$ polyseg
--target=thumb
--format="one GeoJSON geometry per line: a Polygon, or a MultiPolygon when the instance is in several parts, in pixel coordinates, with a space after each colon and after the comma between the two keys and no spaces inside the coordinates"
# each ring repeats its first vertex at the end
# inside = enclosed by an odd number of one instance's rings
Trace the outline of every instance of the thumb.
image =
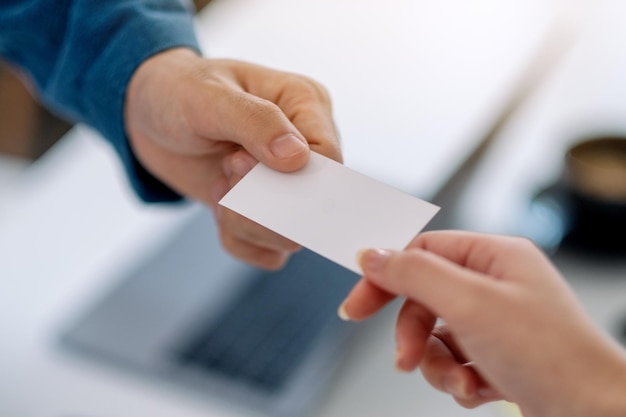
{"type": "Polygon", "coordinates": [[[242,91],[231,90],[227,97],[223,97],[217,108],[219,113],[220,139],[238,143],[250,153],[257,160],[273,169],[281,171],[293,171],[303,167],[308,160],[310,149],[307,141],[277,105],[272,102],[242,91]]]}

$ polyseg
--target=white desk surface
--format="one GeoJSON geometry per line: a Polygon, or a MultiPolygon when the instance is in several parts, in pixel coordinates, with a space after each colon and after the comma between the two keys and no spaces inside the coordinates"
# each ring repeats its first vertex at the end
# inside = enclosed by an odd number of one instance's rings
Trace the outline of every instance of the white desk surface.
{"type": "MultiPolygon", "coordinates": [[[[335,101],[335,111],[348,166],[420,196],[433,196],[476,146],[514,87],[555,16],[556,1],[449,0],[438,2],[395,0],[384,3],[369,1],[266,1],[216,0],[198,17],[199,32],[208,55],[244,59],[310,75],[327,85],[335,101]]],[[[135,200],[109,147],[90,130],[79,125],[29,170],[13,188],[4,193],[0,222],[0,330],[4,336],[0,349],[0,415],[27,417],[165,417],[228,416],[232,413],[167,387],[148,383],[119,371],[81,361],[59,350],[54,342],[60,328],[110,284],[110,274],[130,263],[137,254],[150,248],[189,213],[188,209],[142,205],[135,200]]],[[[504,415],[499,404],[466,411],[427,385],[418,373],[400,376],[393,368],[393,308],[364,325],[317,415],[321,417],[354,415],[365,416],[468,416],[491,417],[504,415]]]]}

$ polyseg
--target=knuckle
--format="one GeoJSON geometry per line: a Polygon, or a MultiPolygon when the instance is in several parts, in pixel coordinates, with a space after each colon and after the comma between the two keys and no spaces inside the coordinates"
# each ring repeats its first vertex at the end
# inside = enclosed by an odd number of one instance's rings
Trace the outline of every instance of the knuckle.
{"type": "Polygon", "coordinates": [[[244,104],[244,112],[246,115],[246,122],[261,122],[282,113],[278,106],[267,100],[256,97],[257,98],[248,98],[244,104]]]}
{"type": "Polygon", "coordinates": [[[251,265],[268,270],[274,271],[283,267],[289,258],[289,254],[256,246],[245,241],[239,238],[230,232],[220,231],[220,241],[224,249],[232,256],[251,265]]]}
{"type": "Polygon", "coordinates": [[[463,297],[458,297],[455,302],[448,311],[447,321],[454,324],[460,328],[472,327],[477,315],[481,310],[481,306],[487,302],[491,295],[484,285],[473,285],[465,288],[463,297]]]}
{"type": "Polygon", "coordinates": [[[324,104],[330,104],[330,95],[325,86],[313,79],[305,76],[292,76],[289,81],[289,88],[297,93],[293,95],[299,98],[301,102],[320,102],[324,104]]]}
{"type": "Polygon", "coordinates": [[[387,271],[388,276],[397,277],[403,295],[407,295],[412,285],[412,281],[404,278],[416,275],[421,269],[423,261],[420,255],[411,249],[397,254],[391,258],[387,271]]]}
{"type": "Polygon", "coordinates": [[[536,250],[536,246],[533,241],[528,238],[520,236],[501,236],[500,239],[501,239],[500,246],[501,251],[512,252],[528,252],[536,250]]]}

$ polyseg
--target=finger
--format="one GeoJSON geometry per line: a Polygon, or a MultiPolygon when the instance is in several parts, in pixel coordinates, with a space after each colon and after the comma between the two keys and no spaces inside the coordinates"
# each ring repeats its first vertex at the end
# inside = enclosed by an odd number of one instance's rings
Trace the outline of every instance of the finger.
{"type": "Polygon", "coordinates": [[[242,148],[225,157],[222,162],[222,167],[225,175],[229,180],[231,187],[234,185],[257,165],[258,161],[245,149],[242,148]]]}
{"type": "Polygon", "coordinates": [[[219,232],[219,236],[222,246],[233,256],[246,263],[268,270],[276,270],[282,268],[286,263],[291,254],[302,248],[300,246],[269,231],[267,237],[262,237],[262,232],[254,234],[262,241],[258,244],[239,238],[233,231],[233,226],[229,226],[228,223],[238,221],[237,227],[248,220],[217,204],[212,206],[215,220],[218,224],[219,232]],[[235,216],[235,220],[227,220],[231,216],[235,216]]]}
{"type": "Polygon", "coordinates": [[[485,398],[481,396],[478,389],[481,383],[481,380],[473,369],[466,364],[458,362],[455,356],[448,346],[440,339],[432,335],[427,341],[420,369],[425,378],[434,388],[452,395],[457,403],[467,408],[474,408],[480,405],[495,400],[490,398],[485,398]]]}
{"type": "Polygon", "coordinates": [[[229,182],[226,177],[223,176],[216,179],[211,186],[211,197],[209,201],[210,206],[214,213],[214,217],[218,223],[225,209],[218,203],[230,189],[229,182]]]}
{"type": "Polygon", "coordinates": [[[428,339],[435,324],[436,318],[433,314],[422,305],[411,300],[406,300],[400,309],[396,323],[396,369],[403,371],[412,371],[418,366],[423,356],[426,342],[428,339]]]}
{"type": "Polygon", "coordinates": [[[391,293],[407,297],[424,305],[436,315],[443,318],[447,321],[466,318],[476,308],[476,303],[481,302],[489,295],[486,285],[490,283],[481,275],[455,264],[440,256],[423,250],[414,248],[399,252],[375,249],[367,250],[360,252],[360,264],[367,279],[371,280],[373,284],[391,293]]]}
{"type": "Polygon", "coordinates": [[[293,252],[298,250],[302,247],[296,243],[249,219],[229,209],[222,207],[219,223],[221,229],[228,230],[233,240],[237,240],[269,250],[288,252],[293,252]]]}
{"type": "Polygon", "coordinates": [[[475,386],[475,395],[476,395],[486,401],[493,401],[505,399],[503,395],[496,391],[482,376],[476,369],[473,361],[469,360],[458,344],[456,339],[450,331],[447,325],[446,324],[435,327],[432,332],[432,336],[442,342],[448,350],[450,355],[454,360],[455,362],[472,371],[475,377],[475,384],[468,384],[468,386],[475,386]]]}
{"type": "Polygon", "coordinates": [[[530,262],[535,263],[543,268],[551,268],[551,264],[545,256],[536,256],[541,251],[530,240],[521,237],[484,234],[457,230],[451,231],[434,231],[418,234],[408,247],[423,249],[447,259],[454,263],[485,274],[489,276],[498,277],[507,276],[508,280],[523,279],[528,275],[523,272],[527,270],[530,262]],[[514,273],[519,270],[519,274],[514,273]]]}
{"type": "Polygon", "coordinates": [[[278,270],[284,266],[292,252],[290,251],[282,251],[270,249],[257,245],[248,242],[237,238],[220,226],[220,240],[223,247],[232,255],[242,261],[260,268],[270,270],[278,270]]]}
{"type": "MultiPolygon", "coordinates": [[[[219,221],[220,227],[227,231],[232,239],[231,245],[237,240],[266,249],[290,253],[299,250],[301,246],[290,240],[229,209],[222,208],[219,221]]],[[[229,189],[234,186],[258,163],[247,151],[243,149],[224,159],[224,172],[228,176],[229,189]]]]}
{"type": "Polygon", "coordinates": [[[218,225],[219,229],[219,236],[222,246],[233,256],[247,263],[264,269],[273,270],[277,270],[284,266],[288,258],[292,251],[289,250],[285,251],[265,248],[260,245],[255,245],[240,239],[233,235],[227,225],[228,221],[226,218],[233,212],[219,205],[218,202],[226,193],[230,189],[227,179],[224,177],[214,183],[213,196],[211,207],[214,214],[214,218],[218,225]]]}
{"type": "Polygon", "coordinates": [[[498,392],[483,378],[481,374],[476,368],[474,362],[469,360],[458,344],[456,339],[451,332],[446,324],[434,328],[432,334],[432,335],[440,340],[445,344],[456,361],[458,363],[473,370],[477,379],[477,395],[481,397],[485,400],[492,401],[505,399],[503,395],[498,392]]]}
{"type": "Polygon", "coordinates": [[[380,310],[396,297],[395,296],[375,286],[369,281],[365,279],[360,279],[350,292],[338,309],[338,314],[341,319],[358,321],[366,319],[380,310]]]}
{"type": "Polygon", "coordinates": [[[468,359],[463,351],[458,344],[456,338],[452,334],[446,324],[437,326],[433,330],[431,334],[443,342],[447,347],[457,362],[462,364],[466,364],[470,362],[470,359],[468,359]]]}

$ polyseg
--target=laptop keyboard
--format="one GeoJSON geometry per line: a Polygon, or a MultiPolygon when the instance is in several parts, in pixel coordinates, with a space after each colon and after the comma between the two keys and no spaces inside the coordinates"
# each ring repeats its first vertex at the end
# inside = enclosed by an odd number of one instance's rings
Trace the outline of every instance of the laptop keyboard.
{"type": "Polygon", "coordinates": [[[356,274],[312,253],[304,250],[292,257],[286,267],[276,272],[259,271],[259,276],[252,280],[250,286],[241,292],[238,302],[232,303],[232,308],[225,310],[221,318],[200,329],[177,351],[176,360],[183,366],[195,368],[207,373],[217,373],[234,380],[243,381],[257,389],[267,392],[275,392],[283,388],[316,341],[316,337],[325,327],[333,324],[349,326],[337,317],[336,310],[356,281],[356,274]]]}

